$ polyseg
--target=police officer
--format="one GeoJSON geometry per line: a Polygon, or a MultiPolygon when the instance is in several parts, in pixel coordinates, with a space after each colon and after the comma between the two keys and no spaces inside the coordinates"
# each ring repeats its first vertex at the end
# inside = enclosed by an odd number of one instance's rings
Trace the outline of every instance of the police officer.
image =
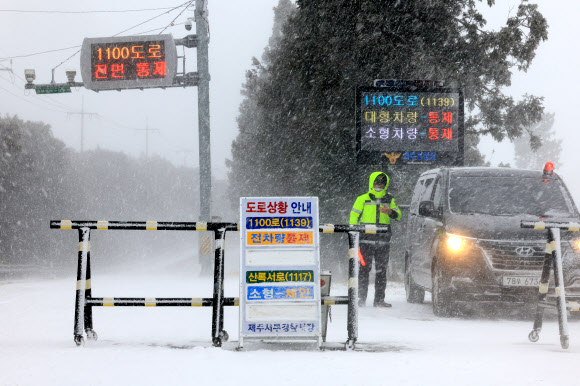
{"type": "MultiPolygon", "coordinates": [[[[389,245],[391,234],[360,234],[359,247],[362,257],[359,268],[359,306],[365,306],[368,290],[369,276],[374,258],[376,271],[374,307],[391,307],[391,304],[384,302],[387,279],[387,268],[389,257],[389,245]]],[[[386,192],[389,185],[389,178],[384,172],[373,172],[369,179],[369,191],[357,198],[351,210],[349,224],[353,225],[360,224],[368,224],[385,225],[390,224],[391,219],[400,220],[402,215],[396,204],[393,196],[386,192]]]]}

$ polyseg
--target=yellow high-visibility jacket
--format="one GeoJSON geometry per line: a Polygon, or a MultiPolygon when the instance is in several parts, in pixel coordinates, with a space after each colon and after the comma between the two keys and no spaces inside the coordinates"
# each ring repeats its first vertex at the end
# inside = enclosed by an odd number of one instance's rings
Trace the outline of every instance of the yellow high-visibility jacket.
{"type": "Polygon", "coordinates": [[[354,225],[359,224],[390,224],[391,218],[400,220],[402,216],[400,209],[396,205],[394,197],[386,192],[389,185],[389,176],[382,172],[373,172],[369,178],[369,191],[362,195],[358,196],[351,210],[349,224],[354,225]],[[380,175],[384,175],[388,179],[384,190],[379,192],[374,190],[374,180],[380,175]],[[379,211],[379,207],[383,207],[387,205],[393,211],[390,216],[379,211]]]}

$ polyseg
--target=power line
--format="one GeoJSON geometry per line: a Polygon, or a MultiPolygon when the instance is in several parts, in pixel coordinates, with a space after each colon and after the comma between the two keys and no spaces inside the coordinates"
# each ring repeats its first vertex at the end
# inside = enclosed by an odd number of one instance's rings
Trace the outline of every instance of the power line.
{"type": "Polygon", "coordinates": [[[196,0],[191,0],[177,16],[158,34],[162,34],[169,26],[171,26],[176,19],[183,14],[183,12],[196,0]]]}
{"type": "Polygon", "coordinates": [[[154,17],[147,20],[134,26],[129,28],[114,35],[112,36],[116,36],[135,28],[150,21],[169,13],[173,11],[182,7],[187,4],[188,5],[192,2],[190,1],[187,2],[182,4],[154,17]]]}
{"type": "Polygon", "coordinates": [[[58,49],[51,50],[45,51],[29,54],[14,56],[0,58],[0,60],[5,60],[17,58],[22,58],[27,57],[44,54],[54,52],[62,51],[71,49],[81,47],[80,45],[75,45],[77,46],[74,46],[58,49]]]}
{"type": "Polygon", "coordinates": [[[0,86],[0,90],[2,90],[13,96],[26,102],[36,106],[37,107],[52,111],[59,112],[59,113],[63,113],[66,111],[59,111],[42,106],[37,104],[32,101],[17,95],[4,88],[0,86]]]}
{"type": "Polygon", "coordinates": [[[23,13],[32,13],[55,14],[81,14],[104,13],[117,13],[140,12],[153,11],[171,9],[175,7],[164,7],[162,8],[136,9],[120,10],[101,10],[79,11],[65,11],[43,10],[28,10],[6,9],[0,9],[0,12],[23,13]]]}
{"type": "MultiPolygon", "coordinates": [[[[53,106],[61,109],[64,108],[72,111],[72,107],[69,106],[48,96],[44,96],[40,98],[36,95],[32,95],[36,97],[36,99],[53,106]],[[52,103],[48,102],[50,101],[54,102],[52,103]]],[[[0,79],[1,79],[9,83],[13,86],[19,90],[21,90],[22,89],[14,84],[14,79],[8,80],[1,76],[0,75],[0,79]]],[[[12,73],[11,75],[19,79],[23,84],[27,83],[24,79],[17,74],[13,72],[12,73]]],[[[1,66],[6,67],[1,64],[0,65],[1,66]]]]}
{"type": "MultiPolygon", "coordinates": [[[[166,14],[170,13],[179,8],[182,7],[187,4],[188,5],[192,3],[193,1],[194,0],[184,3],[177,7],[172,8],[167,11],[134,26],[120,32],[114,35],[111,35],[114,37],[137,27],[162,16],[166,14]]],[[[53,70],[57,68],[78,54],[81,50],[79,50],[73,54],[69,57],[53,68],[53,70]]],[[[183,9],[187,9],[187,6],[186,7],[183,9]]]]}
{"type": "MultiPolygon", "coordinates": [[[[145,21],[133,26],[118,33],[111,36],[117,36],[121,34],[137,27],[162,16],[182,7],[188,5],[192,3],[192,1],[188,1],[176,7],[166,8],[160,8],[163,9],[168,9],[168,11],[164,12],[145,21]]],[[[75,46],[38,52],[29,54],[13,56],[5,57],[1,57],[0,61],[12,59],[17,58],[21,58],[39,55],[49,53],[68,50],[81,47],[81,45],[77,45],[75,46]]],[[[65,60],[59,64],[56,68],[72,58],[81,51],[79,50],[65,60]]]]}
{"type": "MultiPolygon", "coordinates": [[[[33,56],[49,53],[68,50],[81,47],[81,45],[74,46],[63,48],[45,51],[28,54],[16,56],[4,57],[0,57],[0,61],[10,60],[16,58],[21,58],[33,56]]],[[[165,29],[185,24],[185,22],[178,23],[165,27],[161,27],[146,31],[141,32],[135,34],[140,35],[165,29]]],[[[71,57],[77,54],[79,52],[75,52],[71,57]]],[[[69,57],[65,62],[70,59],[69,57]]]]}
{"type": "Polygon", "coordinates": [[[165,28],[172,28],[181,25],[185,24],[185,22],[180,22],[182,23],[175,23],[167,27],[163,27],[157,28],[151,30],[135,33],[135,35],[141,35],[161,30],[165,28]]]}

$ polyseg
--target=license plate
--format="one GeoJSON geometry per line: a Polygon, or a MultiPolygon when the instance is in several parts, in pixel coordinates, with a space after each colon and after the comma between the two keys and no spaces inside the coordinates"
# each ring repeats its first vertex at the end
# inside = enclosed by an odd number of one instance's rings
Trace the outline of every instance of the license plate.
{"type": "Polygon", "coordinates": [[[538,287],[540,283],[540,277],[520,276],[503,276],[503,286],[525,286],[538,287]]]}

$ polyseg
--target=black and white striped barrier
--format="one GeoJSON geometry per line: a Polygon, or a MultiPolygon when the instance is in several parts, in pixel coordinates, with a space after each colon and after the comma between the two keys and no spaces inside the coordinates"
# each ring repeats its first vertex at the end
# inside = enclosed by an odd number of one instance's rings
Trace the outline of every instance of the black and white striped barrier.
{"type": "Polygon", "coordinates": [[[172,222],[143,221],[139,222],[121,221],[88,221],[54,220],[50,222],[50,229],[60,229],[79,230],[79,252],[77,274],[77,288],[75,306],[75,316],[74,339],[76,344],[80,346],[83,342],[83,328],[87,335],[87,339],[97,339],[97,334],[93,331],[92,307],[99,306],[202,306],[212,307],[212,342],[214,346],[221,346],[222,342],[228,340],[228,334],[223,329],[223,307],[238,305],[238,298],[224,298],[224,243],[226,231],[238,231],[238,223],[172,222]],[[214,285],[213,298],[93,298],[91,293],[90,258],[90,229],[103,230],[164,230],[187,231],[215,231],[214,285]]]}
{"type": "MultiPolygon", "coordinates": [[[[93,328],[92,307],[120,306],[149,307],[179,306],[184,307],[212,307],[212,344],[218,348],[230,337],[223,329],[223,306],[239,306],[239,298],[224,298],[224,244],[226,231],[239,231],[239,225],[235,223],[175,222],[140,221],[141,222],[122,221],[50,220],[50,229],[79,230],[79,245],[75,307],[74,340],[77,345],[84,344],[83,330],[89,340],[97,340],[97,335],[93,328]],[[187,231],[215,231],[214,284],[213,298],[100,298],[92,297],[90,259],[90,233],[91,229],[100,230],[164,230],[187,231]]],[[[390,232],[390,226],[325,224],[319,227],[319,231],[325,233],[348,233],[349,241],[349,263],[348,296],[326,296],[321,299],[322,305],[348,305],[347,329],[348,333],[346,349],[354,349],[358,334],[358,245],[359,233],[373,234],[390,232]]]]}
{"type": "Polygon", "coordinates": [[[348,233],[349,245],[349,250],[348,254],[349,262],[348,293],[348,297],[325,297],[321,300],[323,304],[345,304],[345,300],[348,307],[347,314],[347,326],[348,338],[345,347],[348,350],[354,350],[356,342],[358,338],[358,274],[359,266],[358,261],[359,239],[360,233],[372,234],[387,233],[391,232],[390,225],[377,226],[375,225],[344,225],[327,224],[320,226],[320,232],[327,233],[336,233],[334,232],[348,233]]]}
{"type": "Polygon", "coordinates": [[[580,231],[580,224],[576,222],[565,222],[541,221],[537,222],[529,221],[521,221],[521,228],[532,228],[538,230],[548,230],[547,240],[543,265],[539,288],[539,295],[537,308],[533,328],[528,337],[531,342],[537,342],[539,339],[539,334],[542,328],[544,308],[548,305],[546,301],[549,285],[550,270],[554,269],[554,280],[556,299],[556,306],[558,313],[558,319],[561,347],[565,349],[569,348],[569,336],[567,318],[567,310],[578,311],[578,302],[566,302],[562,262],[562,258],[560,234],[560,230],[575,231],[580,231]]]}

